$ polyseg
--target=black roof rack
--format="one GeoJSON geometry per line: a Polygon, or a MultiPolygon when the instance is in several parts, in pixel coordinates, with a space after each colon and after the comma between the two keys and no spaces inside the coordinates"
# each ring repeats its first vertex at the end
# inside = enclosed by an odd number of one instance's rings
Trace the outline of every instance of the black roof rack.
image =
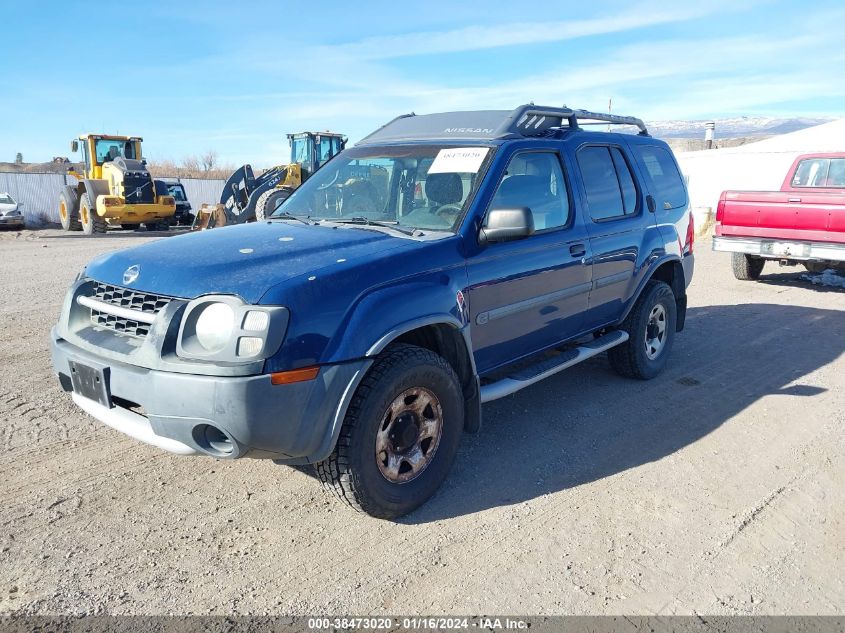
{"type": "Polygon", "coordinates": [[[601,113],[577,109],[536,106],[528,103],[511,111],[498,110],[449,112],[424,115],[407,114],[397,117],[361,140],[359,144],[406,140],[459,139],[496,140],[543,136],[551,130],[563,128],[576,130],[583,126],[608,124],[635,126],[644,137],[649,135],[645,125],[640,118],[601,113]]]}

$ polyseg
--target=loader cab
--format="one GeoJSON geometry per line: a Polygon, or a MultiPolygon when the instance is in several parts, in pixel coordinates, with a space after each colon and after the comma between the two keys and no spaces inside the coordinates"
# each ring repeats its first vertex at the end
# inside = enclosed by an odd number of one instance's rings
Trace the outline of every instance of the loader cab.
{"type": "Polygon", "coordinates": [[[291,164],[299,164],[302,172],[302,180],[306,179],[325,163],[344,149],[346,140],[342,135],[329,132],[318,133],[304,132],[303,133],[289,134],[288,138],[291,146],[291,164]]]}
{"type": "MultiPolygon", "coordinates": [[[[78,137],[71,142],[71,150],[75,153],[81,151],[84,170],[83,178],[98,179],[103,178],[102,166],[106,163],[110,162],[119,157],[130,159],[141,160],[141,148],[142,138],[134,137],[99,135],[90,134],[78,137]]],[[[67,173],[80,177],[71,167],[67,173]]]]}

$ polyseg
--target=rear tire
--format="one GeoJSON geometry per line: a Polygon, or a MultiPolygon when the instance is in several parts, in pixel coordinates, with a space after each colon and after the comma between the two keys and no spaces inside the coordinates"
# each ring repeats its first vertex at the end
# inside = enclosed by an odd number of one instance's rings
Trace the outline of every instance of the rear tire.
{"type": "Polygon", "coordinates": [[[629,333],[629,340],[610,349],[608,355],[611,367],[622,376],[643,380],[652,379],[662,372],[670,354],[676,331],[677,309],[676,298],[670,286],[663,281],[651,280],[647,284],[631,311],[619,328],[629,333]]]}
{"type": "Polygon", "coordinates": [[[732,253],[732,267],[733,273],[736,279],[746,281],[753,281],[759,279],[765,264],[764,258],[754,257],[741,253],[732,253]]]}
{"type": "Polygon", "coordinates": [[[87,235],[92,235],[98,233],[106,233],[107,225],[104,219],[98,216],[95,209],[91,203],[89,196],[86,192],[80,197],[79,212],[83,232],[87,235]]]}
{"type": "Polygon", "coordinates": [[[279,205],[291,195],[290,191],[282,189],[271,189],[260,195],[256,203],[255,213],[256,221],[264,221],[271,215],[279,205]]]}
{"type": "Polygon", "coordinates": [[[79,199],[75,191],[69,187],[65,187],[59,195],[59,217],[62,228],[66,231],[78,231],[82,230],[82,226],[79,220],[79,199]]]}
{"type": "Polygon", "coordinates": [[[455,372],[445,359],[430,350],[410,345],[398,345],[388,349],[379,356],[358,387],[347,411],[335,449],[328,459],[315,465],[316,471],[324,487],[352,508],[377,518],[392,519],[411,512],[431,497],[446,477],[455,457],[463,427],[464,408],[461,385],[455,372]]]}

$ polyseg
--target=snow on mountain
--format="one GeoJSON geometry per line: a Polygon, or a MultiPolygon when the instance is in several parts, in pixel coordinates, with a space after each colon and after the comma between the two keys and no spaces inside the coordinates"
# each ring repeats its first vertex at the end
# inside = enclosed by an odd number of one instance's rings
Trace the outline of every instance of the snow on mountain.
{"type": "MultiPolygon", "coordinates": [[[[715,138],[726,138],[756,136],[768,136],[788,133],[829,122],[835,119],[834,117],[795,117],[791,118],[757,117],[741,117],[721,119],[715,119],[715,138]]],[[[706,120],[668,120],[647,122],[648,131],[655,137],[668,139],[673,138],[704,138],[706,120]]]]}

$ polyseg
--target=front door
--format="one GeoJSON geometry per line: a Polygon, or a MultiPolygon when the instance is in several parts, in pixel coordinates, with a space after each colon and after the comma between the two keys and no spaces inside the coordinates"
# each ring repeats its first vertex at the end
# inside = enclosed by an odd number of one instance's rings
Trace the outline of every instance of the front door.
{"type": "Polygon", "coordinates": [[[510,160],[488,209],[529,207],[534,218],[535,234],[519,240],[490,244],[468,260],[469,295],[472,341],[479,373],[484,373],[551,346],[580,332],[591,286],[590,247],[585,228],[574,212],[570,190],[558,153],[546,151],[524,151],[514,155],[510,160]]]}

